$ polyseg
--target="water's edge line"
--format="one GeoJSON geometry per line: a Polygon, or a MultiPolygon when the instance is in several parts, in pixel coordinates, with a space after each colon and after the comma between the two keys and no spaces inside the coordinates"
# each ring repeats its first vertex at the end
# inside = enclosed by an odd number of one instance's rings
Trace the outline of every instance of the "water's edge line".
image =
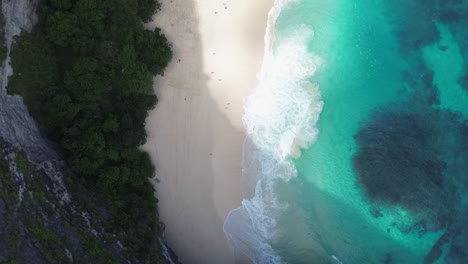
{"type": "MultiPolygon", "coordinates": [[[[246,98],[254,93],[256,88],[260,82],[262,78],[261,74],[263,73],[266,66],[268,62],[268,59],[273,51],[273,46],[275,39],[275,34],[276,22],[285,6],[289,4],[298,1],[296,0],[275,0],[274,4],[268,13],[266,27],[264,37],[264,52],[261,67],[259,71],[256,76],[257,82],[255,86],[251,89],[249,89],[249,94],[244,99],[244,107],[246,104],[246,98]]],[[[236,211],[241,209],[243,205],[241,204],[238,208],[231,210],[226,217],[223,224],[223,231],[228,241],[228,244],[232,247],[233,251],[237,248],[231,243],[231,239],[229,234],[226,230],[226,224],[232,213],[236,211]]],[[[248,134],[246,134],[243,143],[242,153],[242,157],[244,157],[246,149],[246,144],[248,140],[248,134]]],[[[252,263],[255,263],[255,260],[244,254],[244,256],[249,258],[252,263]]],[[[241,167],[242,173],[244,175],[244,166],[241,167]]],[[[243,119],[244,128],[246,127],[245,120],[243,119]]],[[[244,201],[246,197],[242,197],[244,201]]],[[[243,164],[243,158],[242,161],[243,164]]]]}

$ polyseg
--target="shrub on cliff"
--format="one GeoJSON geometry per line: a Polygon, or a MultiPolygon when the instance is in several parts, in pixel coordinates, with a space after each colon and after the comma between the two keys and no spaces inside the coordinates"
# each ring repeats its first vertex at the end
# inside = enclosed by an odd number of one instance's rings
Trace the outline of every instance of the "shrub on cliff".
{"type": "Polygon", "coordinates": [[[152,109],[157,101],[152,89],[152,78],[154,74],[162,74],[172,55],[166,38],[159,30],[149,31],[144,29],[141,20],[148,21],[160,5],[153,0],[43,0],[38,10],[40,20],[34,31],[17,39],[12,56],[12,63],[15,73],[10,79],[9,91],[23,95],[32,115],[36,117],[45,132],[62,147],[68,166],[70,176],[78,182],[82,182],[97,198],[108,206],[108,228],[126,235],[128,253],[140,260],[147,261],[157,233],[156,204],[152,186],[148,180],[155,173],[147,154],[137,148],[147,140],[144,125],[148,110],[152,109]]]}

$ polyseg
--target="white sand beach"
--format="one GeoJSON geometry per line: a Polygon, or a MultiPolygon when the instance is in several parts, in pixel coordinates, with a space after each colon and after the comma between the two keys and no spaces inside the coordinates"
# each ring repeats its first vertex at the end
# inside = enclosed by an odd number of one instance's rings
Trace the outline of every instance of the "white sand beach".
{"type": "Polygon", "coordinates": [[[268,12],[273,4],[273,0],[165,0],[160,11],[151,25],[161,27],[164,33],[173,44],[174,58],[163,75],[155,78],[155,91],[159,99],[158,105],[151,111],[147,120],[148,142],[143,148],[149,152],[156,167],[156,185],[160,216],[166,226],[166,235],[169,243],[183,263],[242,263],[242,259],[234,256],[222,228],[224,220],[230,210],[238,207],[241,202],[240,182],[242,145],[245,136],[242,123],[243,109],[243,99],[256,86],[256,75],[260,68],[263,55],[264,37],[268,12]]]}

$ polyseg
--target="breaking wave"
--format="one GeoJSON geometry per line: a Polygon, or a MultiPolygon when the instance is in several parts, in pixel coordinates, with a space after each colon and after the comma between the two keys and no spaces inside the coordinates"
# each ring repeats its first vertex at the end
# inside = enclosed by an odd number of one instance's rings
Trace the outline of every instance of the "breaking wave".
{"type": "Polygon", "coordinates": [[[293,160],[301,155],[301,148],[306,148],[314,142],[318,134],[318,130],[315,126],[319,118],[323,105],[317,83],[311,83],[310,79],[323,63],[322,59],[309,51],[306,44],[313,38],[313,29],[307,25],[301,25],[275,41],[275,24],[282,10],[294,2],[290,0],[277,0],[269,13],[265,39],[265,48],[262,68],[257,77],[258,81],[255,89],[245,102],[245,115],[243,120],[248,135],[244,144],[243,163],[243,195],[244,199],[240,207],[230,212],[224,224],[224,231],[234,247],[256,263],[282,263],[281,257],[275,253],[272,245],[279,239],[277,232],[277,219],[285,210],[288,206],[287,202],[281,201],[277,194],[278,190],[278,183],[284,183],[297,176],[297,172],[293,160]]]}

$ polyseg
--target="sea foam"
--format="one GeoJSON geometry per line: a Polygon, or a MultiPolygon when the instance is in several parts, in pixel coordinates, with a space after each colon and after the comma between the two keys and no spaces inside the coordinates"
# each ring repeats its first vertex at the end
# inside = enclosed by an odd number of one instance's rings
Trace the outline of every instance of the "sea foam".
{"type": "Polygon", "coordinates": [[[224,224],[224,231],[234,247],[256,263],[282,263],[281,257],[276,254],[272,246],[279,238],[277,234],[277,219],[288,206],[287,201],[281,201],[277,194],[277,185],[288,181],[298,174],[293,162],[293,158],[299,157],[301,148],[305,148],[314,142],[318,134],[318,130],[315,126],[323,106],[317,84],[311,82],[310,78],[323,63],[322,59],[310,52],[307,48],[307,44],[313,37],[313,31],[311,27],[306,25],[300,25],[279,40],[275,41],[275,26],[278,18],[283,9],[295,1],[277,0],[268,17],[268,22],[265,37],[265,46],[264,57],[261,70],[257,77],[258,82],[253,94],[249,96],[245,102],[245,113],[243,121],[247,132],[247,137],[244,145],[243,166],[243,191],[244,199],[240,207],[230,212],[224,224]]]}

